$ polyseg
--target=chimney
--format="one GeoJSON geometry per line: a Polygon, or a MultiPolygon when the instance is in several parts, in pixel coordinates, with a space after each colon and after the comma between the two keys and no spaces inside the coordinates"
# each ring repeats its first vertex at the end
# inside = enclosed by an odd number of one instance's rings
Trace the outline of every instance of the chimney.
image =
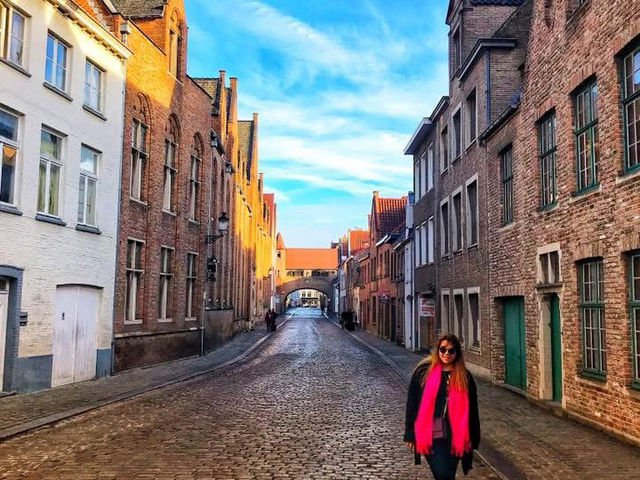
{"type": "Polygon", "coordinates": [[[379,194],[379,192],[380,191],[377,190],[373,191],[373,196],[374,198],[378,198],[379,194]]]}

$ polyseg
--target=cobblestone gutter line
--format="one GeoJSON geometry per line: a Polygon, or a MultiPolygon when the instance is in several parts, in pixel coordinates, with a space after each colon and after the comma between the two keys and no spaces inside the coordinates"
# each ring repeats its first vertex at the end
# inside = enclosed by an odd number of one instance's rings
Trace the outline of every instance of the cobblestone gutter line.
{"type": "MultiPolygon", "coordinates": [[[[503,480],[512,480],[526,477],[524,473],[485,440],[483,440],[481,449],[475,451],[479,458],[497,475],[503,480]]],[[[406,390],[413,374],[409,372],[398,363],[386,354],[349,331],[343,330],[355,340],[382,358],[383,361],[405,381],[404,387],[406,390]]],[[[340,324],[330,318],[325,314],[326,319],[338,328],[342,328],[340,324]]]]}
{"type": "MultiPolygon", "coordinates": [[[[133,390],[117,395],[106,400],[99,401],[90,405],[70,409],[42,417],[36,420],[20,424],[6,429],[0,430],[0,442],[32,430],[57,423],[61,421],[108,405],[126,400],[140,395],[149,392],[182,382],[226,368],[244,360],[273,335],[267,334],[261,338],[242,353],[232,359],[209,368],[202,369],[158,384],[133,390]]],[[[280,328],[292,317],[290,314],[277,326],[280,328]]]]}

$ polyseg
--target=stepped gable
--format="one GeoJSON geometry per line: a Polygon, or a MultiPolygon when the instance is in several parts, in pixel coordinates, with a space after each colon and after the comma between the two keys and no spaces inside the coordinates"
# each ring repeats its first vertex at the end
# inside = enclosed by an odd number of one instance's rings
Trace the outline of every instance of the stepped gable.
{"type": "Polygon", "coordinates": [[[220,104],[221,82],[219,77],[193,77],[192,79],[212,97],[212,115],[219,115],[220,104]]]}
{"type": "Polygon", "coordinates": [[[238,120],[238,138],[240,150],[240,156],[246,160],[246,177],[249,181],[253,157],[252,158],[253,147],[254,131],[255,125],[252,120],[238,120]]]}

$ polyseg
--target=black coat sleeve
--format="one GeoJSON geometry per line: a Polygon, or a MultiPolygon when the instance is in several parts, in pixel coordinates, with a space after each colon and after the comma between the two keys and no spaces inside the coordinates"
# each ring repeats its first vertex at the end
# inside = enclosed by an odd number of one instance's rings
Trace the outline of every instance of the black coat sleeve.
{"type": "Polygon", "coordinates": [[[477,388],[474,380],[471,374],[469,374],[468,379],[469,407],[469,423],[470,439],[473,449],[478,449],[480,442],[481,432],[480,428],[479,411],[477,397],[477,388]]]}
{"type": "Polygon", "coordinates": [[[415,370],[409,385],[406,408],[404,442],[415,442],[414,424],[417,416],[422,394],[422,390],[421,381],[426,369],[423,365],[415,370]]]}

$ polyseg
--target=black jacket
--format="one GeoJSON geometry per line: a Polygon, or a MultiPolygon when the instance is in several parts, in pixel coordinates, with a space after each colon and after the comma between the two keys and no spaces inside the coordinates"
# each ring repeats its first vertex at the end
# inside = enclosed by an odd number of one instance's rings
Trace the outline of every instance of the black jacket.
{"type": "MultiPolygon", "coordinates": [[[[424,376],[428,372],[429,364],[424,364],[416,369],[412,377],[409,388],[407,400],[404,441],[415,443],[414,423],[417,416],[421,400],[423,389],[421,383],[424,376]]],[[[480,429],[479,414],[477,398],[477,389],[472,375],[468,373],[469,416],[469,434],[473,451],[478,448],[480,441],[480,429]]],[[[470,452],[463,455],[462,462],[463,471],[466,475],[472,467],[473,454],[470,452]]],[[[420,463],[420,456],[416,453],[416,463],[420,463]]]]}

